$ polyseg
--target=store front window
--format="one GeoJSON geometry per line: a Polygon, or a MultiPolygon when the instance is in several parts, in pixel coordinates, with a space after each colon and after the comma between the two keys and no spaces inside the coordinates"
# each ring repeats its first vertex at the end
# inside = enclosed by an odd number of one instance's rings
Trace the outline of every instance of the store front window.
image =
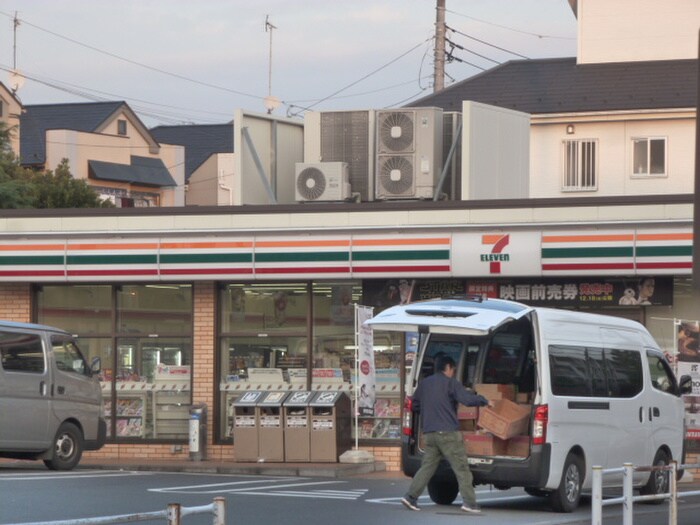
{"type": "MultiPolygon", "coordinates": [[[[285,390],[321,389],[346,392],[354,404],[355,364],[356,357],[355,336],[355,304],[362,304],[362,284],[359,280],[309,283],[233,284],[224,286],[220,293],[220,412],[219,439],[226,440],[232,438],[233,404],[243,391],[260,389],[285,390]]],[[[400,438],[401,334],[377,333],[375,339],[376,393],[373,416],[364,416],[358,420],[359,437],[371,439],[400,438]]]]}
{"type": "Polygon", "coordinates": [[[62,328],[78,336],[78,344],[89,360],[97,356],[101,357],[102,367],[100,378],[103,395],[105,416],[108,422],[108,437],[112,442],[128,439],[187,440],[191,399],[193,307],[192,298],[192,286],[188,284],[140,285],[107,285],[43,286],[36,291],[37,321],[62,328]]]}
{"type": "Polygon", "coordinates": [[[232,284],[223,286],[219,296],[221,333],[219,348],[221,407],[220,416],[219,435],[223,440],[231,437],[233,409],[232,404],[247,387],[262,385],[261,389],[279,389],[287,385],[307,385],[308,359],[309,296],[307,283],[253,283],[249,284],[232,284]]]}

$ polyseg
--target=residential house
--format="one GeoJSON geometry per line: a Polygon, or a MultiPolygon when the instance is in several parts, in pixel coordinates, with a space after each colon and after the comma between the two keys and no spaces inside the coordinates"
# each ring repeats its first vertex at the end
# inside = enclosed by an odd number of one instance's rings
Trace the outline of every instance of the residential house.
{"type": "Polygon", "coordinates": [[[413,102],[411,106],[438,106],[447,111],[461,111],[463,101],[469,100],[524,112],[531,114],[529,196],[536,197],[642,195],[692,193],[694,186],[694,150],[698,68],[697,53],[700,4],[691,0],[676,0],[664,3],[664,16],[659,18],[657,9],[641,9],[638,1],[570,0],[571,7],[578,16],[579,38],[579,57],[511,61],[457,83],[440,92],[413,102]]]}
{"type": "Polygon", "coordinates": [[[126,102],[112,102],[26,105],[20,120],[21,131],[20,160],[24,166],[54,170],[63,159],[67,159],[73,176],[85,180],[104,198],[110,199],[119,207],[184,206],[184,147],[176,145],[159,144],[126,102]]]}
{"type": "Polygon", "coordinates": [[[186,183],[185,204],[205,206],[231,205],[238,201],[234,198],[235,186],[234,181],[233,122],[222,124],[199,125],[158,126],[150,130],[151,135],[160,142],[181,145],[185,151],[185,179],[186,183]]]}
{"type": "Polygon", "coordinates": [[[13,92],[6,86],[0,82],[0,121],[12,130],[11,141],[11,150],[17,155],[19,155],[20,132],[19,127],[19,121],[22,110],[22,104],[13,92]]]}

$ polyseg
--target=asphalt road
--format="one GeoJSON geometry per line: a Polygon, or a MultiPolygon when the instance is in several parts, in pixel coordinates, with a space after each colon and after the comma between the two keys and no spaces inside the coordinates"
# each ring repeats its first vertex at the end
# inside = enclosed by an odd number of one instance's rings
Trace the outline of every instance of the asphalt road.
{"type": "MultiPolygon", "coordinates": [[[[529,496],[520,490],[499,491],[478,486],[477,495],[484,512],[481,516],[464,515],[456,504],[451,506],[434,506],[425,494],[421,499],[421,512],[413,512],[404,508],[399,501],[408,486],[408,479],[373,476],[339,479],[307,477],[223,475],[207,474],[86,470],[58,473],[36,468],[19,468],[0,465],[0,525],[83,518],[163,510],[171,503],[179,503],[185,507],[207,505],[218,495],[226,498],[226,524],[342,525],[373,524],[462,523],[475,520],[481,525],[512,524],[546,525],[591,524],[590,504],[586,499],[575,513],[558,515],[549,510],[545,500],[529,496]]],[[[635,525],[662,525],[668,523],[668,504],[653,506],[640,505],[635,508],[635,525]]],[[[680,525],[697,525],[700,508],[700,497],[692,497],[680,503],[680,525]]],[[[622,524],[622,509],[617,506],[604,509],[604,525],[622,524]]],[[[212,524],[211,514],[184,516],[183,525],[212,524]]],[[[140,523],[165,523],[164,519],[140,523]]]]}

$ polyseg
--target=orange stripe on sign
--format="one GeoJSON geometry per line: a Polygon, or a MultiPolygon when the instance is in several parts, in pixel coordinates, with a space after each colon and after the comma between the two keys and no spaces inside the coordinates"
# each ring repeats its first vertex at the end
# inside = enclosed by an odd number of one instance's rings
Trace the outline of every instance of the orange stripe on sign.
{"type": "Polygon", "coordinates": [[[417,239],[353,239],[353,246],[399,246],[432,245],[450,245],[450,238],[419,238],[417,239]]]}
{"type": "Polygon", "coordinates": [[[651,241],[670,240],[681,241],[686,240],[693,241],[693,233],[660,233],[658,234],[637,234],[637,240],[644,241],[651,241]]]}
{"type": "Polygon", "coordinates": [[[53,244],[55,245],[47,244],[28,244],[24,245],[0,245],[0,251],[52,251],[59,250],[63,251],[65,249],[65,245],[61,244],[53,244]]]}
{"type": "Polygon", "coordinates": [[[234,241],[232,242],[166,242],[160,244],[161,249],[204,249],[227,248],[252,248],[253,243],[249,241],[234,241]]]}
{"type": "Polygon", "coordinates": [[[256,247],[271,248],[296,247],[349,247],[349,240],[322,240],[306,241],[301,240],[297,241],[258,241],[255,243],[256,247]]]}
{"type": "Polygon", "coordinates": [[[498,241],[502,239],[505,234],[494,234],[490,235],[482,235],[482,244],[492,245],[497,243],[498,241]]]}
{"type": "Polygon", "coordinates": [[[542,236],[542,242],[545,243],[579,242],[609,242],[630,241],[634,240],[634,234],[613,234],[611,235],[581,235],[559,236],[542,236]]]}
{"type": "Polygon", "coordinates": [[[86,243],[84,244],[69,244],[68,248],[75,250],[121,250],[144,249],[158,249],[158,243],[133,243],[115,244],[97,243],[91,244],[86,243]]]}

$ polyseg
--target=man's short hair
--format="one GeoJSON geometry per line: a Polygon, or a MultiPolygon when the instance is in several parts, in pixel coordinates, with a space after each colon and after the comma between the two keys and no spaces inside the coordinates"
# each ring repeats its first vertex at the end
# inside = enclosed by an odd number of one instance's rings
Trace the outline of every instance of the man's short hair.
{"type": "Polygon", "coordinates": [[[435,368],[436,372],[444,372],[448,366],[455,368],[456,364],[453,358],[447,355],[444,354],[436,356],[435,361],[435,368]]]}

